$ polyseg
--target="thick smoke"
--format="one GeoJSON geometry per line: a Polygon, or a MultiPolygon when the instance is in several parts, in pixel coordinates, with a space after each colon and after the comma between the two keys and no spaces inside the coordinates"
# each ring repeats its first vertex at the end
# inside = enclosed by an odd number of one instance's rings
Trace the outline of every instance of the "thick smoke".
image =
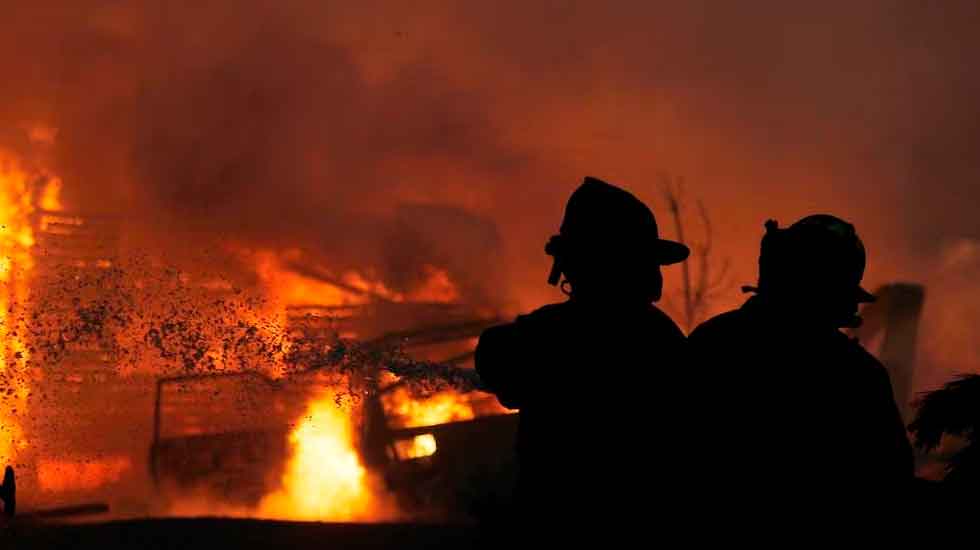
{"type": "MultiPolygon", "coordinates": [[[[481,268],[492,270],[500,239],[481,213],[453,200],[474,175],[503,180],[526,161],[501,142],[478,93],[451,86],[445,69],[425,63],[411,63],[372,83],[350,49],[331,35],[332,17],[328,7],[293,6],[284,10],[259,3],[221,2],[198,8],[177,8],[164,4],[109,4],[82,10],[67,5],[40,16],[39,10],[23,8],[12,20],[38,32],[11,29],[25,43],[50,42],[31,52],[30,60],[11,60],[15,73],[39,67],[52,80],[11,90],[18,108],[3,116],[26,130],[39,123],[58,128],[54,170],[65,178],[66,203],[82,210],[124,213],[155,246],[209,245],[212,240],[234,240],[246,246],[297,247],[339,272],[351,267],[379,269],[387,284],[416,284],[426,263],[445,267],[444,257],[459,249],[480,249],[484,254],[469,266],[451,265],[464,290],[478,292],[481,268]],[[408,229],[398,213],[412,208],[425,218],[408,229]],[[35,114],[22,110],[33,102],[45,103],[45,112],[35,114]],[[425,229],[443,228],[437,235],[425,229]]],[[[5,147],[24,150],[23,137],[14,131],[5,147]]]]}
{"type": "MultiPolygon", "coordinates": [[[[942,342],[941,331],[927,321],[946,306],[943,296],[978,293],[964,266],[937,277],[936,267],[956,244],[980,238],[980,220],[973,211],[977,200],[980,78],[971,65],[980,45],[975,1],[872,0],[804,5],[773,0],[750,2],[577,2],[403,3],[229,0],[209,3],[70,1],[7,5],[0,27],[0,146],[51,164],[66,182],[67,203],[89,209],[126,211],[159,242],[181,244],[231,239],[255,246],[299,247],[333,265],[372,265],[399,285],[412,285],[424,266],[466,253],[452,268],[472,295],[493,296],[525,309],[549,297],[542,243],[557,225],[563,200],[585,173],[623,184],[659,207],[655,176],[663,171],[687,176],[689,195],[703,197],[715,220],[717,250],[732,258],[735,282],[752,282],[761,223],[770,216],[788,222],[814,211],[831,211],[854,221],[870,248],[869,286],[900,278],[930,283],[924,331],[929,342],[942,342]],[[37,123],[58,129],[55,145],[40,153],[27,135],[37,123]],[[406,233],[405,211],[427,219],[406,233]]],[[[927,361],[947,365],[946,345],[923,345],[927,361]]],[[[977,312],[964,311],[954,326],[977,326],[977,312]]],[[[715,303],[715,310],[739,301],[734,294],[715,303]]]]}

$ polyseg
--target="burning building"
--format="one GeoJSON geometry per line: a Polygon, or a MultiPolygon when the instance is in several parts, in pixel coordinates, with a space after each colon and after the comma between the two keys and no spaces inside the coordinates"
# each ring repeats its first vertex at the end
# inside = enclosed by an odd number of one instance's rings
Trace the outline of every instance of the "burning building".
{"type": "Polygon", "coordinates": [[[488,418],[507,413],[490,396],[476,392],[471,362],[476,335],[499,318],[490,307],[464,302],[449,272],[431,265],[423,270],[426,277],[396,291],[364,271],[336,272],[296,251],[246,250],[232,242],[220,251],[235,267],[235,280],[224,272],[175,268],[145,249],[134,255],[123,216],[71,211],[60,203],[57,180],[41,173],[31,176],[6,166],[3,174],[4,210],[4,401],[2,458],[19,472],[22,508],[45,508],[104,501],[115,515],[216,515],[348,521],[374,521],[445,513],[458,485],[472,472],[451,471],[455,452],[478,457],[476,448],[498,445],[492,455],[506,457],[515,426],[512,417],[488,418]],[[475,447],[471,431],[483,434],[475,447]]]}

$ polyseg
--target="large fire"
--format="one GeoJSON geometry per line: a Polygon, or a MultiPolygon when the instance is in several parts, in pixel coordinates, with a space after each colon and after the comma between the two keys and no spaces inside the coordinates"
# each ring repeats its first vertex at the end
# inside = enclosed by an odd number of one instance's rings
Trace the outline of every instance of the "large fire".
{"type": "MultiPolygon", "coordinates": [[[[64,433],[26,421],[33,392],[43,395],[56,385],[69,393],[116,378],[124,370],[96,340],[114,340],[115,345],[148,347],[150,353],[128,355],[139,363],[137,372],[156,372],[152,361],[170,357],[167,338],[182,346],[191,345],[190,358],[214,372],[253,371],[284,380],[296,366],[287,364],[291,349],[288,309],[299,307],[342,308],[408,304],[453,305],[461,296],[446,269],[424,265],[425,280],[409,290],[394,290],[369,268],[332,273],[318,263],[314,275],[293,269],[304,262],[301,251],[254,249],[232,242],[223,243],[242,264],[251,266],[260,288],[247,290],[262,295],[262,307],[234,309],[232,322],[169,318],[173,314],[191,314],[194,299],[202,305],[225,303],[220,296],[243,291],[220,277],[208,279],[181,273],[156,285],[167,292],[152,291],[143,274],[131,275],[114,259],[119,250],[85,260],[49,258],[45,239],[67,237],[68,241],[90,229],[89,220],[65,207],[61,198],[62,180],[43,172],[27,169],[11,155],[0,155],[0,446],[0,464],[18,464],[31,473],[25,486],[55,503],[58,495],[67,495],[67,502],[141,474],[140,455],[89,448],[83,437],[49,445],[48,438],[63,438],[64,433]],[[85,288],[95,307],[81,299],[72,310],[45,312],[46,320],[75,315],[68,328],[55,326],[55,346],[79,354],[69,370],[52,369],[42,357],[30,362],[36,345],[31,306],[52,289],[40,282],[43,277],[67,272],[72,285],[94,277],[95,284],[85,288]],[[157,310],[166,312],[159,327],[112,325],[134,315],[145,320],[157,310]],[[78,341],[71,323],[96,330],[93,342],[78,341]],[[126,307],[150,306],[141,311],[120,311],[112,300],[123,294],[132,303],[126,307]],[[220,333],[228,325],[241,334],[222,343],[220,333]],[[175,303],[167,303],[180,289],[197,289],[175,303]],[[109,301],[98,301],[108,287],[109,301]]],[[[201,498],[183,495],[165,512],[181,515],[222,515],[326,521],[382,521],[404,516],[376,470],[362,457],[363,400],[352,400],[339,389],[350,380],[345,374],[339,386],[319,387],[288,434],[288,452],[278,480],[256,505],[245,507],[208,494],[201,498]]],[[[474,401],[473,395],[448,388],[429,394],[416,394],[399,384],[407,382],[387,373],[382,378],[395,389],[374,385],[386,424],[393,429],[430,426],[504,411],[474,401]]],[[[387,455],[393,460],[411,460],[436,454],[438,445],[432,433],[391,441],[387,455]]],[[[343,339],[378,338],[350,330],[336,334],[343,339]]],[[[473,344],[471,339],[451,349],[455,357],[473,344]]],[[[329,315],[341,320],[352,313],[332,309],[329,315]]],[[[89,407],[71,399],[60,408],[89,407]]],[[[102,429],[123,430],[124,426],[102,424],[102,429]]],[[[206,435],[189,427],[186,436],[206,435]]],[[[330,353],[327,343],[319,353],[330,353]]],[[[110,403],[124,409],[127,403],[110,403]]]]}
{"type": "Polygon", "coordinates": [[[305,415],[289,437],[292,455],[283,475],[281,489],[265,497],[259,505],[258,515],[271,518],[331,521],[360,521],[380,519],[391,513],[390,506],[360,459],[355,445],[353,412],[349,406],[343,406],[332,391],[323,391],[312,400],[305,415]]]}

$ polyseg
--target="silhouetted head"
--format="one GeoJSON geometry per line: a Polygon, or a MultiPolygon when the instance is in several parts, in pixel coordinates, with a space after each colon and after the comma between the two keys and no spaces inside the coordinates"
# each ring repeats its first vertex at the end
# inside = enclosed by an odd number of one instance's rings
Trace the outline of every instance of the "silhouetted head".
{"type": "Polygon", "coordinates": [[[857,326],[860,322],[857,312],[859,303],[874,301],[874,297],[860,286],[866,263],[865,249],[852,224],[833,216],[821,214],[806,217],[783,230],[772,220],[766,223],[766,233],[762,240],[760,253],[758,291],[761,296],[785,309],[817,323],[843,327],[857,326]]]}
{"type": "Polygon", "coordinates": [[[591,177],[586,177],[584,183],[569,197],[559,234],[552,237],[544,250],[556,259],[548,283],[557,284],[562,273],[571,288],[571,295],[577,299],[619,303],[650,303],[660,298],[663,284],[660,266],[681,262],[689,256],[689,249],[684,244],[660,239],[654,214],[645,204],[627,191],[591,177]]]}

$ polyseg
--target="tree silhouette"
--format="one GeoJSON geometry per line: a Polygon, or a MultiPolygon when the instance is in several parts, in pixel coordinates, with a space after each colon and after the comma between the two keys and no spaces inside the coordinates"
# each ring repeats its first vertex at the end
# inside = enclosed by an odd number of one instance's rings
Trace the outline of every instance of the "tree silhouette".
{"type": "Polygon", "coordinates": [[[713,228],[710,216],[702,200],[697,198],[693,204],[701,226],[696,230],[700,235],[700,240],[690,240],[689,228],[683,223],[691,209],[685,191],[684,178],[662,175],[660,179],[660,190],[672,220],[677,240],[692,249],[690,258],[681,264],[682,287],[680,291],[680,307],[675,307],[676,301],[672,296],[666,296],[668,308],[679,310],[680,322],[685,331],[689,332],[708,315],[711,301],[728,287],[729,258],[720,259],[720,266],[715,268],[713,241],[713,228]]]}

